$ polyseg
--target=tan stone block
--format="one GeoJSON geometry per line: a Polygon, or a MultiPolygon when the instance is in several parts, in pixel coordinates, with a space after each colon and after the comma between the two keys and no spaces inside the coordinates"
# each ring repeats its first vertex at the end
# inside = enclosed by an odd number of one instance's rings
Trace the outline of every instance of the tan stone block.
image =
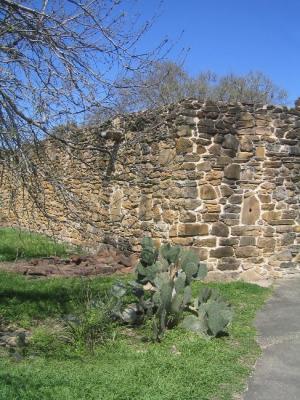
{"type": "Polygon", "coordinates": [[[255,153],[257,158],[262,159],[266,158],[265,157],[265,147],[261,146],[260,146],[256,148],[256,152],[255,153]]]}
{"type": "Polygon", "coordinates": [[[184,211],[180,213],[179,220],[181,222],[196,222],[196,214],[194,212],[188,211],[184,211]]]}
{"type": "Polygon", "coordinates": [[[217,198],[217,195],[215,190],[213,186],[209,184],[205,184],[200,186],[200,197],[205,200],[211,200],[217,198]]]}
{"type": "Polygon", "coordinates": [[[266,211],[273,211],[275,207],[275,204],[271,203],[265,203],[261,204],[261,210],[266,211]]]}
{"type": "Polygon", "coordinates": [[[172,239],[172,243],[177,245],[184,246],[191,246],[193,243],[193,238],[191,237],[186,238],[180,237],[175,237],[173,238],[172,239]]]}
{"type": "Polygon", "coordinates": [[[231,164],[227,166],[226,166],[224,170],[224,176],[229,179],[236,180],[240,180],[241,168],[239,164],[231,164]]]}
{"type": "Polygon", "coordinates": [[[182,137],[186,136],[187,137],[193,136],[192,135],[192,130],[190,126],[182,126],[177,132],[177,136],[182,137]]]}
{"type": "Polygon", "coordinates": [[[240,152],[237,154],[237,158],[240,160],[246,160],[250,159],[253,155],[253,153],[251,152],[240,152]]]}
{"type": "Polygon", "coordinates": [[[195,224],[189,223],[185,223],[187,224],[179,224],[178,227],[178,236],[199,236],[208,235],[208,226],[207,224],[193,223],[195,224]]]}
{"type": "Polygon", "coordinates": [[[202,238],[204,239],[199,238],[195,238],[193,243],[194,243],[195,246],[210,247],[216,247],[216,237],[211,237],[209,238],[202,238]]]}
{"type": "Polygon", "coordinates": [[[271,201],[271,196],[268,194],[259,194],[258,196],[259,200],[263,203],[270,203],[271,201]]]}
{"type": "Polygon", "coordinates": [[[189,139],[182,137],[180,137],[180,138],[176,140],[176,153],[178,154],[182,154],[189,153],[193,151],[193,142],[189,139]]]}
{"type": "Polygon", "coordinates": [[[212,213],[216,213],[221,211],[221,206],[218,204],[211,204],[207,203],[206,202],[205,207],[207,210],[207,212],[212,213]]]}
{"type": "Polygon", "coordinates": [[[250,269],[246,271],[245,271],[240,274],[240,280],[248,282],[255,282],[260,280],[261,278],[261,276],[254,270],[256,269],[250,269]]]}
{"type": "Polygon", "coordinates": [[[259,237],[257,242],[257,246],[258,248],[262,248],[270,251],[270,252],[274,251],[274,250],[276,243],[276,239],[275,239],[271,237],[259,237]]]}
{"type": "Polygon", "coordinates": [[[162,215],[162,219],[167,223],[174,224],[174,222],[176,222],[177,217],[177,213],[175,211],[167,209],[168,210],[163,211],[162,215]]]}
{"type": "Polygon", "coordinates": [[[158,159],[158,163],[162,165],[169,165],[174,159],[176,155],[175,149],[162,149],[160,152],[158,159]]]}
{"type": "Polygon", "coordinates": [[[249,197],[244,199],[242,205],[242,209],[241,220],[242,224],[249,225],[254,225],[260,217],[260,204],[256,196],[251,196],[249,197]]]}
{"type": "Polygon", "coordinates": [[[216,170],[212,170],[212,171],[206,173],[205,178],[208,181],[220,180],[223,176],[223,172],[221,171],[216,170]]]}
{"type": "Polygon", "coordinates": [[[159,205],[155,205],[153,208],[153,218],[155,222],[157,222],[161,220],[161,209],[159,205]]]}
{"type": "Polygon", "coordinates": [[[188,171],[190,171],[195,170],[196,166],[196,164],[195,163],[185,162],[187,163],[183,163],[180,168],[183,170],[188,171]]]}
{"type": "Polygon", "coordinates": [[[202,154],[206,153],[207,150],[206,149],[204,146],[198,144],[197,147],[197,152],[198,154],[202,154]]]}
{"type": "Polygon", "coordinates": [[[218,263],[217,268],[222,271],[233,270],[237,270],[240,266],[241,261],[233,257],[225,257],[223,258],[218,260],[218,263]]]}
{"type": "Polygon", "coordinates": [[[242,258],[255,257],[260,255],[260,252],[258,248],[254,246],[243,246],[241,247],[237,247],[235,250],[235,254],[237,258],[242,258]]]}
{"type": "Polygon", "coordinates": [[[234,251],[232,247],[230,246],[222,246],[224,247],[219,247],[216,249],[210,250],[210,257],[213,258],[218,258],[229,257],[234,256],[234,251]]]}
{"type": "Polygon", "coordinates": [[[153,218],[152,205],[152,196],[150,195],[142,195],[141,198],[139,209],[139,216],[140,220],[145,221],[151,220],[153,218]]]}
{"type": "Polygon", "coordinates": [[[211,163],[209,161],[205,161],[200,163],[197,165],[197,170],[200,171],[210,171],[211,169],[211,163]]]}
{"type": "Polygon", "coordinates": [[[117,190],[112,194],[110,202],[110,213],[111,221],[116,222],[120,221],[122,218],[121,209],[123,194],[122,190],[117,190]]]}
{"type": "Polygon", "coordinates": [[[178,235],[178,228],[176,224],[175,224],[171,226],[169,230],[169,235],[171,238],[179,236],[178,235]]]}
{"type": "Polygon", "coordinates": [[[204,213],[206,214],[202,214],[202,218],[204,222],[214,222],[218,221],[220,216],[219,213],[204,213]]]}
{"type": "Polygon", "coordinates": [[[282,212],[280,211],[267,211],[262,213],[262,219],[263,219],[268,222],[272,221],[273,220],[279,220],[281,218],[282,212]]]}

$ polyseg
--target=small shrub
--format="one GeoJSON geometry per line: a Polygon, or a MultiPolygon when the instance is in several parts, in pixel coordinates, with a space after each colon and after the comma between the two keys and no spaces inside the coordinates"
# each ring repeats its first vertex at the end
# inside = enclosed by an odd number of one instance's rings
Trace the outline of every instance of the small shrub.
{"type": "Polygon", "coordinates": [[[73,307],[80,310],[75,314],[68,314],[64,319],[66,340],[79,349],[84,347],[93,352],[95,345],[103,344],[107,341],[113,339],[115,336],[115,324],[112,318],[112,311],[114,304],[114,300],[112,297],[104,296],[100,297],[95,295],[88,284],[84,283],[79,297],[76,301],[79,307],[73,307]]]}

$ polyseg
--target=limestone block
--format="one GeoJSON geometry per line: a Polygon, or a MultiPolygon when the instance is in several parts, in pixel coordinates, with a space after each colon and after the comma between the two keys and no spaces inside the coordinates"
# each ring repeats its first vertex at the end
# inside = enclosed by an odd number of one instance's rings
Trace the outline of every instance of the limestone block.
{"type": "Polygon", "coordinates": [[[253,149],[253,143],[250,137],[243,137],[240,141],[240,150],[244,152],[251,152],[253,149]]]}
{"type": "Polygon", "coordinates": [[[278,220],[277,219],[269,221],[269,224],[272,225],[294,225],[294,220],[292,219],[282,219],[278,220]]]}
{"type": "Polygon", "coordinates": [[[258,248],[262,248],[270,251],[270,252],[274,251],[276,243],[276,239],[271,237],[259,237],[257,242],[257,246],[258,248]]]}
{"type": "Polygon", "coordinates": [[[197,154],[202,154],[206,153],[206,149],[203,145],[199,144],[197,146],[197,154]]]}
{"type": "Polygon", "coordinates": [[[260,159],[264,159],[265,157],[265,148],[266,147],[260,146],[256,148],[256,152],[255,153],[257,158],[260,159]]]}
{"type": "Polygon", "coordinates": [[[189,153],[184,156],[184,161],[187,162],[198,162],[200,160],[200,156],[197,154],[193,153],[189,153]]]}
{"type": "Polygon", "coordinates": [[[152,196],[150,195],[142,195],[141,198],[139,208],[139,219],[142,221],[147,221],[152,219],[153,218],[152,205],[152,196]]]}
{"type": "Polygon", "coordinates": [[[190,211],[184,211],[180,213],[179,221],[182,222],[196,222],[196,214],[190,211]]]}
{"type": "Polygon", "coordinates": [[[178,154],[182,154],[189,153],[193,151],[193,143],[190,139],[182,137],[180,137],[180,138],[176,140],[176,153],[178,154]]]}
{"type": "Polygon", "coordinates": [[[237,258],[242,258],[255,257],[260,255],[260,252],[258,248],[254,246],[244,246],[242,247],[237,247],[235,250],[235,254],[237,258]]]}
{"type": "Polygon", "coordinates": [[[179,128],[177,132],[177,136],[182,137],[186,136],[187,137],[193,136],[192,135],[192,130],[190,126],[183,126],[179,128]]]}
{"type": "Polygon", "coordinates": [[[293,232],[288,232],[290,233],[284,233],[282,234],[280,242],[281,246],[285,246],[293,244],[295,240],[296,236],[297,235],[293,232]]]}
{"type": "Polygon", "coordinates": [[[269,203],[262,203],[261,206],[261,210],[264,211],[273,211],[275,207],[275,204],[269,203]]]}
{"type": "Polygon", "coordinates": [[[293,262],[289,261],[290,262],[281,262],[279,266],[281,268],[288,269],[292,269],[296,268],[298,264],[297,262],[293,262]]]}
{"type": "Polygon", "coordinates": [[[174,159],[176,155],[176,153],[174,149],[162,149],[159,154],[158,161],[159,164],[165,166],[165,165],[169,165],[174,159]]]}
{"type": "Polygon", "coordinates": [[[268,222],[276,220],[279,220],[281,217],[281,211],[267,211],[262,213],[262,219],[268,222]]]}
{"type": "Polygon", "coordinates": [[[215,144],[211,145],[208,149],[208,151],[209,153],[214,155],[217,156],[221,154],[221,146],[218,144],[215,144]]]}
{"type": "Polygon", "coordinates": [[[220,180],[222,178],[223,174],[223,172],[221,171],[216,170],[212,170],[208,172],[205,177],[207,181],[211,181],[220,180]]]}
{"type": "Polygon", "coordinates": [[[200,197],[204,200],[211,200],[217,198],[217,195],[215,190],[213,186],[209,184],[205,184],[201,186],[200,187],[200,197]]]}
{"type": "Polygon", "coordinates": [[[232,247],[228,246],[223,246],[225,247],[219,247],[216,249],[210,250],[210,257],[214,258],[218,258],[229,257],[234,256],[234,251],[232,247]]]}
{"type": "Polygon", "coordinates": [[[235,136],[231,134],[228,134],[224,136],[224,140],[222,144],[222,146],[226,149],[231,149],[236,151],[238,149],[239,145],[239,141],[235,136]]]}
{"type": "MultiPolygon", "coordinates": [[[[187,210],[194,210],[201,206],[202,205],[202,201],[199,199],[186,199],[182,205],[183,208],[187,210]]],[[[197,193],[198,195],[198,191],[197,189],[197,193]]]]}
{"type": "Polygon", "coordinates": [[[216,237],[210,237],[208,238],[195,238],[194,241],[195,246],[210,247],[216,247],[216,237]]]}
{"type": "Polygon", "coordinates": [[[184,246],[191,246],[193,243],[193,238],[191,237],[173,237],[172,239],[172,243],[177,245],[184,246]]]}
{"type": "MultiPolygon", "coordinates": [[[[183,198],[193,199],[197,199],[198,197],[198,188],[195,186],[188,186],[184,188],[183,198]]],[[[169,196],[172,198],[172,195],[169,196]]]]}
{"type": "Polygon", "coordinates": [[[272,197],[278,201],[287,199],[287,192],[285,188],[281,187],[277,187],[273,192],[273,196],[272,197]]]}
{"type": "Polygon", "coordinates": [[[255,246],[256,242],[256,238],[253,236],[243,236],[240,239],[240,243],[238,244],[242,247],[243,246],[255,246]]]}
{"type": "Polygon", "coordinates": [[[285,219],[296,219],[298,215],[299,211],[297,210],[284,210],[282,213],[282,218],[285,219]]]}
{"type": "Polygon", "coordinates": [[[226,213],[230,213],[239,214],[241,210],[241,207],[239,205],[233,204],[226,204],[224,207],[224,212],[226,213]]]}
{"type": "Polygon", "coordinates": [[[263,203],[270,203],[271,201],[271,196],[268,194],[259,194],[258,196],[259,200],[263,203]]]}
{"type": "Polygon", "coordinates": [[[163,221],[165,221],[167,223],[174,224],[174,221],[175,223],[177,217],[177,213],[175,211],[167,209],[163,211],[162,216],[163,221]]]}
{"type": "Polygon", "coordinates": [[[240,280],[247,282],[255,282],[260,280],[261,278],[261,276],[257,273],[255,269],[248,269],[240,274],[240,280]]]}
{"type": "Polygon", "coordinates": [[[110,218],[112,222],[116,222],[121,221],[122,217],[121,208],[122,204],[123,192],[122,190],[117,190],[111,195],[110,204],[110,218]]]}
{"type": "Polygon", "coordinates": [[[242,199],[243,199],[242,195],[237,194],[233,194],[229,197],[228,202],[231,204],[240,204],[242,203],[242,199]]]}
{"type": "Polygon", "coordinates": [[[201,236],[208,235],[208,226],[207,224],[193,223],[195,224],[189,223],[185,223],[187,224],[179,224],[178,227],[178,236],[201,236]]]}
{"type": "Polygon", "coordinates": [[[244,198],[242,206],[241,221],[242,224],[249,225],[253,225],[257,222],[260,217],[260,204],[256,196],[249,196],[251,197],[244,198]]]}
{"type": "Polygon", "coordinates": [[[222,185],[221,188],[221,190],[222,196],[227,197],[232,196],[230,195],[234,194],[234,191],[230,186],[226,185],[222,185]]]}
{"type": "Polygon", "coordinates": [[[202,215],[202,217],[204,222],[214,222],[219,220],[219,213],[206,213],[202,215]]]}
{"type": "Polygon", "coordinates": [[[219,221],[219,222],[212,223],[211,234],[216,236],[219,237],[228,237],[229,233],[229,229],[228,226],[223,223],[224,222],[219,221]]]}
{"type": "Polygon", "coordinates": [[[291,261],[293,257],[292,252],[288,249],[286,250],[284,250],[276,254],[275,256],[278,261],[291,261]]]}
{"type": "Polygon", "coordinates": [[[250,159],[253,155],[253,153],[251,152],[239,152],[237,155],[237,159],[242,161],[246,161],[250,159]]]}
{"type": "Polygon", "coordinates": [[[222,271],[233,270],[237,270],[240,266],[240,261],[233,257],[225,257],[223,258],[218,260],[217,268],[222,271]]]}
{"type": "Polygon", "coordinates": [[[226,156],[221,156],[217,158],[217,166],[220,167],[224,167],[229,164],[231,163],[232,159],[230,157],[226,156]]]}
{"type": "Polygon", "coordinates": [[[239,164],[231,164],[227,166],[226,166],[224,170],[224,176],[229,179],[236,180],[240,180],[241,168],[239,164]]]}
{"type": "Polygon", "coordinates": [[[207,202],[205,203],[205,207],[207,211],[207,212],[212,213],[217,213],[221,211],[221,209],[220,204],[211,204],[207,202]]]}
{"type": "Polygon", "coordinates": [[[210,171],[212,167],[210,162],[209,161],[205,161],[200,163],[197,165],[197,170],[200,171],[206,171],[204,172],[210,171]]]}

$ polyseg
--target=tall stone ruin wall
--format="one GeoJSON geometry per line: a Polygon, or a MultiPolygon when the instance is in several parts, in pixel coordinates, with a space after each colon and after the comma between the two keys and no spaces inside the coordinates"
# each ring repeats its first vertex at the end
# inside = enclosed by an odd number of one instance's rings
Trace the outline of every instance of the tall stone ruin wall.
{"type": "MultiPolygon", "coordinates": [[[[26,212],[19,193],[16,208],[18,212],[18,223],[23,226],[50,234],[73,243],[95,248],[101,243],[108,242],[133,251],[139,251],[141,238],[146,235],[152,236],[157,242],[169,241],[175,244],[192,247],[207,264],[212,278],[256,280],[294,273],[300,269],[300,217],[299,213],[300,185],[300,110],[283,107],[216,103],[203,103],[193,100],[186,100],[154,112],[142,112],[97,128],[91,136],[97,143],[110,149],[113,156],[112,160],[87,148],[84,155],[86,163],[77,160],[63,150],[49,146],[49,152],[57,169],[63,172],[63,178],[73,194],[79,197],[81,206],[76,210],[78,218],[71,218],[70,212],[56,200],[52,188],[44,187],[46,208],[55,218],[51,221],[27,201],[26,212]]],[[[5,177],[2,182],[2,206],[0,213],[4,224],[13,224],[17,223],[15,213],[9,210],[9,193],[5,177]]]]}

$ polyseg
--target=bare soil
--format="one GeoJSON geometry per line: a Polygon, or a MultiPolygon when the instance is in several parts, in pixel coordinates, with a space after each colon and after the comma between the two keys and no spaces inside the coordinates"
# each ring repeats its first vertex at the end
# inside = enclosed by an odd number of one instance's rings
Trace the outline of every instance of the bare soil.
{"type": "Polygon", "coordinates": [[[0,270],[5,271],[18,273],[30,277],[60,277],[64,276],[68,277],[81,276],[101,276],[115,274],[115,273],[124,274],[132,272],[137,262],[137,256],[134,254],[126,255],[121,251],[109,245],[104,245],[98,252],[97,254],[84,256],[80,255],[74,255],[67,258],[54,257],[38,258],[30,260],[17,260],[13,262],[0,262],[0,270]]]}

